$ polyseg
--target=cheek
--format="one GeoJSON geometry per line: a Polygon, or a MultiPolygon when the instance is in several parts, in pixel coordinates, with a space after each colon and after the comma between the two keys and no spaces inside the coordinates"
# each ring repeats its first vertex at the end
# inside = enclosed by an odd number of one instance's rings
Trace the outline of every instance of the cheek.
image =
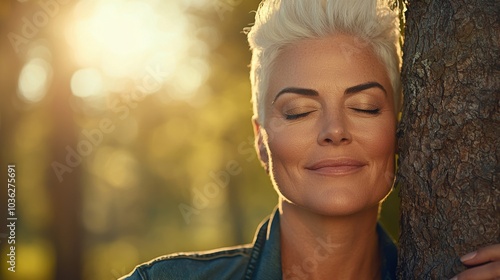
{"type": "Polygon", "coordinates": [[[390,118],[389,120],[373,124],[364,128],[364,132],[359,135],[360,139],[362,139],[361,145],[366,154],[375,165],[376,168],[380,175],[391,179],[394,175],[394,158],[396,142],[396,131],[395,124],[390,118]]]}
{"type": "Polygon", "coordinates": [[[395,125],[382,125],[372,125],[370,130],[368,127],[364,134],[359,136],[360,141],[359,143],[365,154],[371,162],[371,168],[366,184],[368,188],[364,190],[364,194],[369,201],[379,202],[383,200],[390,191],[393,185],[395,172],[394,166],[395,140],[395,125]]]}
{"type": "Polygon", "coordinates": [[[280,129],[268,130],[268,138],[267,145],[270,156],[271,162],[278,163],[282,165],[289,164],[293,164],[302,157],[300,153],[301,149],[304,145],[305,139],[298,134],[289,128],[285,127],[281,127],[280,129]]]}
{"type": "Polygon", "coordinates": [[[395,125],[386,125],[381,129],[374,132],[373,137],[370,142],[372,143],[370,147],[368,147],[371,158],[375,161],[378,175],[377,181],[378,181],[389,188],[392,187],[394,177],[395,167],[394,165],[395,161],[395,145],[396,141],[395,132],[395,125]]]}
{"type": "Polygon", "coordinates": [[[308,151],[314,146],[312,142],[315,139],[307,136],[314,135],[310,127],[303,125],[293,125],[287,124],[282,121],[270,119],[266,124],[266,132],[268,137],[267,146],[270,159],[269,163],[274,173],[276,179],[283,178],[287,176],[291,176],[300,170],[300,167],[307,158],[308,151]]]}
{"type": "Polygon", "coordinates": [[[382,129],[376,136],[373,140],[373,146],[374,144],[373,150],[376,156],[380,158],[384,158],[391,159],[394,157],[395,149],[395,129],[382,129]]]}
{"type": "Polygon", "coordinates": [[[396,139],[396,121],[392,115],[386,117],[366,128],[369,132],[371,133],[367,134],[366,141],[371,143],[370,151],[371,151],[378,157],[384,157],[391,158],[394,156],[396,139]]]}

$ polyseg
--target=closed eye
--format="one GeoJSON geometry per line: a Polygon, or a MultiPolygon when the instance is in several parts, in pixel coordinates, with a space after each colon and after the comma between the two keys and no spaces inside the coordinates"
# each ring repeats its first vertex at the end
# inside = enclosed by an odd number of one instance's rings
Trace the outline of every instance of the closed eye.
{"type": "Polygon", "coordinates": [[[295,120],[300,118],[305,117],[314,111],[308,111],[310,112],[306,112],[297,114],[285,114],[285,118],[288,120],[295,120]]]}
{"type": "Polygon", "coordinates": [[[354,108],[350,108],[353,110],[357,112],[373,115],[376,115],[380,113],[380,109],[376,108],[378,109],[364,109],[354,108]]]}

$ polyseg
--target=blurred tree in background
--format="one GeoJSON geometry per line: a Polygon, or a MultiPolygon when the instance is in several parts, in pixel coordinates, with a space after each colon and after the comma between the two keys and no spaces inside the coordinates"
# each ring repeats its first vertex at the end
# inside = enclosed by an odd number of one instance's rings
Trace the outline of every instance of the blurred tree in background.
{"type": "MultiPolygon", "coordinates": [[[[6,164],[15,163],[17,172],[16,274],[7,271],[7,228],[0,229],[0,279],[114,279],[132,270],[135,265],[160,255],[179,251],[202,250],[251,242],[257,225],[273,210],[277,197],[254,152],[251,123],[250,84],[248,78],[250,54],[242,29],[251,24],[259,1],[225,0],[128,1],[108,0],[79,1],[69,0],[14,1],[0,1],[0,106],[2,183],[7,181],[6,164]]],[[[392,195],[384,206],[381,219],[393,236],[397,236],[398,201],[392,195]]],[[[7,191],[0,191],[1,221],[6,221],[7,191]]]]}

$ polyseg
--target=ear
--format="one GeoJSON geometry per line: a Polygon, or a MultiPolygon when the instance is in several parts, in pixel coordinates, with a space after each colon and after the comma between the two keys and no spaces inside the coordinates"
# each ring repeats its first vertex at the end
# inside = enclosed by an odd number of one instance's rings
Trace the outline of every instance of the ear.
{"type": "Polygon", "coordinates": [[[255,148],[260,161],[267,173],[269,173],[269,157],[267,149],[264,143],[264,137],[263,133],[265,133],[259,122],[256,117],[253,117],[252,120],[255,142],[255,148]]]}

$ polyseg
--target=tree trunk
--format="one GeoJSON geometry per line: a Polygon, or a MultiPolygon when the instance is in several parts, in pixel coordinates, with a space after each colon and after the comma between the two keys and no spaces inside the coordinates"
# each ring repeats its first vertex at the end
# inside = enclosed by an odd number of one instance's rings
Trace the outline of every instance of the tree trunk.
{"type": "MultiPolygon", "coordinates": [[[[53,31],[45,35],[51,43],[53,75],[53,79],[46,98],[50,102],[51,120],[52,131],[49,145],[51,162],[47,170],[47,191],[51,199],[52,220],[51,225],[51,236],[56,258],[56,264],[54,274],[54,280],[80,280],[84,278],[84,232],[82,222],[83,194],[83,183],[82,173],[84,157],[80,151],[83,141],[79,140],[79,130],[75,120],[76,115],[71,106],[72,95],[70,85],[71,78],[77,67],[70,63],[71,57],[67,50],[68,45],[64,44],[65,40],[64,33],[64,22],[69,19],[72,4],[61,7],[57,16],[52,19],[53,31]],[[55,162],[65,166],[63,171],[57,172],[54,168],[55,162]],[[73,149],[74,155],[70,153],[68,149],[73,149]],[[68,163],[70,157],[73,164],[68,163]]],[[[50,27],[46,27],[43,31],[48,32],[50,27]]]]}
{"type": "MultiPolygon", "coordinates": [[[[14,136],[21,112],[15,104],[17,85],[17,76],[22,66],[19,58],[14,55],[14,51],[9,40],[0,40],[0,139],[0,182],[2,182],[0,193],[0,252],[7,252],[0,256],[0,268],[5,271],[0,272],[0,276],[9,272],[7,269],[10,266],[5,262],[8,260],[6,254],[10,253],[7,249],[11,246],[8,242],[8,238],[10,234],[6,223],[8,216],[8,200],[7,181],[9,178],[7,172],[7,166],[10,164],[16,164],[16,181],[19,181],[22,168],[16,160],[13,153],[14,140],[14,136]]],[[[19,9],[14,9],[15,5],[14,0],[0,4],[0,11],[5,9],[9,13],[0,14],[0,33],[3,36],[12,30],[17,17],[20,13],[19,9]]],[[[19,232],[19,221],[15,229],[19,232]]],[[[20,212],[16,212],[17,217],[20,212]]]]}
{"type": "Polygon", "coordinates": [[[500,0],[415,0],[408,3],[402,75],[405,96],[403,118],[399,128],[400,166],[397,177],[401,188],[401,224],[399,274],[399,279],[448,279],[466,268],[458,261],[461,255],[489,244],[500,243],[500,178],[499,174],[500,144],[500,19],[500,0]]]}
{"type": "MultiPolygon", "coordinates": [[[[82,217],[83,191],[81,177],[81,166],[71,167],[71,172],[66,172],[59,178],[52,167],[48,170],[47,183],[47,190],[51,198],[52,214],[51,237],[56,256],[55,279],[60,280],[70,279],[75,280],[83,279],[83,252],[84,238],[83,227],[81,223],[82,217]]],[[[54,66],[54,81],[51,89],[53,100],[51,105],[53,130],[51,146],[52,152],[52,163],[64,164],[69,169],[67,161],[69,153],[67,147],[76,150],[79,144],[72,111],[70,107],[70,93],[69,82],[72,71],[66,71],[59,60],[54,66]]]]}

